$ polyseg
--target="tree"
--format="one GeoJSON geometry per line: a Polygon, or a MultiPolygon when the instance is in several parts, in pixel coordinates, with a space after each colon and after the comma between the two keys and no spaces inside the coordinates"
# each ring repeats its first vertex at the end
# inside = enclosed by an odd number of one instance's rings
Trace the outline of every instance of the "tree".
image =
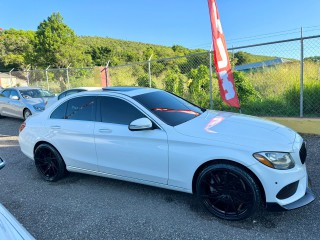
{"type": "Polygon", "coordinates": [[[35,48],[36,56],[35,61],[38,66],[46,67],[46,66],[50,65],[55,68],[66,67],[71,63],[73,67],[86,66],[91,64],[91,56],[84,54],[84,49],[78,44],[76,35],[73,30],[63,23],[63,19],[60,13],[53,13],[48,19],[41,22],[37,29],[35,39],[35,48]]]}
{"type": "Polygon", "coordinates": [[[189,72],[188,77],[190,78],[189,91],[191,101],[197,104],[202,107],[209,108],[210,96],[210,86],[209,75],[209,71],[208,67],[204,65],[201,65],[195,69],[193,69],[189,72]]]}
{"type": "Polygon", "coordinates": [[[252,84],[245,74],[245,73],[238,71],[234,71],[233,74],[234,79],[239,99],[241,103],[245,103],[249,101],[254,101],[261,100],[261,97],[258,91],[255,90],[252,84]]]}
{"type": "Polygon", "coordinates": [[[184,83],[183,78],[184,80],[184,75],[176,71],[170,70],[168,70],[164,83],[165,90],[173,93],[182,97],[184,96],[184,83]]]}
{"type": "Polygon", "coordinates": [[[16,70],[20,70],[25,68],[27,64],[31,63],[31,56],[33,52],[33,47],[32,42],[34,38],[34,32],[30,31],[17,30],[13,29],[8,30],[0,31],[0,69],[6,69],[15,68],[16,70]]]}
{"type": "MultiPolygon", "coordinates": [[[[137,79],[137,85],[141,87],[150,87],[150,81],[149,76],[148,74],[144,74],[140,76],[137,79]]],[[[152,88],[156,88],[156,85],[154,81],[152,79],[151,86],[152,88]]]]}

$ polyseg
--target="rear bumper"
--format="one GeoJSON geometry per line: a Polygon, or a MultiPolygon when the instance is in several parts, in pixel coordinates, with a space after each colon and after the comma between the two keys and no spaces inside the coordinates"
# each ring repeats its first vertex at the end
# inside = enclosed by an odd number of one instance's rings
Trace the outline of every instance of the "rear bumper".
{"type": "Polygon", "coordinates": [[[307,188],[304,196],[296,201],[286,205],[282,205],[282,206],[277,203],[266,203],[266,209],[270,211],[283,211],[290,210],[302,207],[312,202],[315,198],[315,197],[312,191],[308,186],[307,188]]]}

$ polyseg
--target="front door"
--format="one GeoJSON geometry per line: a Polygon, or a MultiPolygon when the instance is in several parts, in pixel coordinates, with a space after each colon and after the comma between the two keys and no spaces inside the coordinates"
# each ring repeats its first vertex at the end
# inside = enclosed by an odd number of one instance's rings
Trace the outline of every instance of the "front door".
{"type": "Polygon", "coordinates": [[[113,175],[139,180],[164,184],[167,184],[168,178],[168,146],[167,135],[165,131],[159,128],[151,130],[134,131],[130,131],[128,127],[129,123],[139,118],[146,117],[140,110],[126,100],[113,97],[100,97],[100,110],[99,114],[100,122],[96,122],[94,131],[96,148],[98,160],[98,168],[101,172],[113,175]]]}

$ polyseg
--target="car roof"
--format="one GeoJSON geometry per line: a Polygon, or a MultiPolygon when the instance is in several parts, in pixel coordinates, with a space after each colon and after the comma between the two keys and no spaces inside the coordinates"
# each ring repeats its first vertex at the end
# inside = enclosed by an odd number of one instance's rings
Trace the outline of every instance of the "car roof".
{"type": "Polygon", "coordinates": [[[74,88],[66,89],[65,91],[61,92],[61,93],[72,90],[89,90],[87,91],[92,90],[102,90],[102,87],[76,87],[74,88]]]}
{"type": "Polygon", "coordinates": [[[11,88],[7,88],[5,89],[9,89],[24,90],[34,90],[35,89],[39,90],[42,88],[36,87],[9,87],[11,88]]]}
{"type": "Polygon", "coordinates": [[[110,93],[118,95],[123,95],[127,96],[132,97],[143,94],[152,92],[161,91],[160,89],[151,88],[137,87],[106,87],[101,89],[104,91],[85,91],[78,93],[75,94],[78,95],[98,95],[102,96],[105,95],[109,95],[110,93]]]}
{"type": "Polygon", "coordinates": [[[141,87],[137,87],[126,86],[122,87],[107,87],[103,88],[103,92],[111,92],[120,94],[132,97],[134,96],[143,94],[151,92],[160,91],[162,91],[161,90],[153,88],[141,87]]]}

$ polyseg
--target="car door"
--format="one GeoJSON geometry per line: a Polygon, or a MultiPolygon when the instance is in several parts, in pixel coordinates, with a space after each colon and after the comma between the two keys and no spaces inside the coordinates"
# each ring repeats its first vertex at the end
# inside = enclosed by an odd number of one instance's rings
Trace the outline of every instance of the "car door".
{"type": "Polygon", "coordinates": [[[94,131],[96,104],[96,97],[92,96],[82,96],[73,98],[63,103],[52,112],[49,119],[46,123],[50,129],[49,136],[53,144],[59,151],[65,161],[67,166],[79,169],[83,169],[93,171],[97,171],[97,160],[94,141],[94,137],[93,133],[94,131]]]}
{"type": "Polygon", "coordinates": [[[17,90],[13,89],[12,89],[10,93],[8,109],[8,114],[11,116],[21,118],[23,115],[23,110],[25,107],[25,106],[22,102],[20,98],[22,98],[21,97],[17,90]]]}
{"type": "Polygon", "coordinates": [[[99,112],[98,116],[99,122],[96,122],[94,131],[96,148],[98,161],[98,168],[101,172],[114,175],[133,179],[159,183],[163,184],[167,184],[168,178],[168,144],[167,135],[165,131],[159,128],[151,130],[134,131],[130,131],[128,127],[130,122],[139,118],[146,117],[142,112],[126,100],[115,97],[100,97],[98,106],[99,112]]]}
{"type": "Polygon", "coordinates": [[[0,95],[0,114],[4,116],[8,116],[7,113],[9,111],[7,111],[9,103],[9,100],[11,89],[6,89],[5,91],[4,89],[0,95]]]}

